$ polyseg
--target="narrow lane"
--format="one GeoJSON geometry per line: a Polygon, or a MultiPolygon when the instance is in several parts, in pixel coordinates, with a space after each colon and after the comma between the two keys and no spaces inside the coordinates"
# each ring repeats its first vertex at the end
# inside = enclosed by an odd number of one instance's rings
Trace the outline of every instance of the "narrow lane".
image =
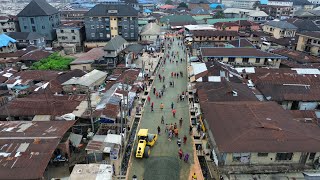
{"type": "Polygon", "coordinates": [[[161,132],[157,142],[155,146],[151,148],[151,153],[150,158],[136,159],[134,155],[131,158],[131,163],[129,166],[130,170],[129,175],[129,179],[135,174],[139,179],[152,180],[161,180],[168,179],[172,180],[179,179],[184,180],[188,179],[190,167],[193,162],[193,151],[189,129],[190,122],[187,98],[183,101],[178,102],[178,94],[182,94],[182,92],[187,90],[187,73],[186,71],[187,65],[185,52],[182,48],[181,41],[176,38],[169,38],[175,40],[171,45],[167,46],[169,42],[168,39],[165,43],[165,47],[171,47],[171,51],[167,48],[165,49],[164,58],[167,60],[163,67],[160,67],[151,91],[150,96],[151,100],[154,104],[154,112],[151,112],[150,104],[146,104],[139,128],[148,128],[150,133],[157,133],[157,127],[160,126],[161,132]],[[175,137],[170,141],[168,140],[168,136],[165,132],[165,124],[172,124],[176,123],[179,131],[179,137],[181,138],[182,142],[181,148],[185,155],[187,153],[190,155],[188,164],[181,160],[180,161],[178,154],[179,148],[177,144],[177,138],[175,137]],[[157,91],[161,89],[165,83],[166,89],[162,98],[157,98],[153,92],[154,87],[157,91]],[[166,54],[172,54],[173,51],[176,57],[174,63],[170,63],[169,58],[166,58],[166,54]],[[173,118],[171,106],[172,102],[174,105],[174,109],[176,109],[176,117],[173,118]],[[160,82],[158,74],[165,77],[165,82],[160,82]],[[171,77],[172,72],[179,73],[179,77],[171,77]],[[185,134],[187,137],[187,143],[183,145],[183,138],[185,134]],[[181,127],[179,127],[179,119],[182,118],[183,122],[181,127]],[[164,103],[164,109],[160,110],[160,103],[164,103]],[[174,87],[170,87],[170,81],[174,81],[174,87]],[[164,124],[161,124],[161,117],[164,116],[164,124]],[[183,74],[183,77],[180,76],[180,70],[183,74]],[[180,60],[182,58],[182,63],[180,60]]]}

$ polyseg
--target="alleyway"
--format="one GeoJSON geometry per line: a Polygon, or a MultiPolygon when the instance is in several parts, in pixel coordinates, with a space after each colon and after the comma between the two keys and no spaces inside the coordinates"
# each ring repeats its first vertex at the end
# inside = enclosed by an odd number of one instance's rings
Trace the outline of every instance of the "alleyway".
{"type": "Polygon", "coordinates": [[[156,79],[150,92],[151,102],[154,102],[154,112],[151,112],[150,104],[146,104],[139,128],[148,128],[150,133],[157,133],[157,128],[159,125],[161,129],[161,133],[155,146],[151,148],[151,154],[149,158],[137,159],[134,154],[131,158],[130,170],[129,175],[129,179],[135,174],[139,179],[152,180],[172,180],[179,179],[184,180],[188,179],[190,168],[193,163],[193,149],[191,141],[191,137],[189,134],[189,127],[190,123],[189,116],[188,101],[187,96],[184,101],[177,102],[178,94],[180,94],[187,89],[187,74],[186,70],[187,64],[185,52],[182,48],[182,45],[178,45],[179,40],[176,38],[171,46],[170,54],[174,51],[176,55],[175,61],[178,60],[178,62],[170,63],[169,58],[166,58],[166,54],[168,53],[168,49],[165,50],[164,57],[166,61],[164,68],[160,67],[155,79],[156,79]],[[181,148],[184,154],[188,153],[190,155],[188,164],[179,158],[178,153],[179,148],[177,144],[177,139],[175,136],[170,142],[168,139],[168,135],[165,131],[165,124],[171,124],[177,123],[179,131],[179,137],[181,138],[182,142],[181,148]],[[153,92],[153,87],[155,87],[157,91],[162,89],[164,83],[167,86],[163,97],[157,99],[153,92]],[[171,72],[178,72],[183,72],[183,77],[171,77],[171,72]],[[174,105],[174,109],[176,109],[176,117],[173,118],[171,107],[172,102],[174,105]],[[160,82],[158,74],[165,75],[165,82],[160,82]],[[183,138],[185,134],[187,137],[187,143],[183,145],[183,138]],[[169,82],[173,80],[174,82],[174,87],[169,87],[169,82]],[[183,119],[182,127],[179,127],[179,118],[183,119]],[[160,110],[160,103],[164,103],[164,109],[160,110]],[[164,124],[161,124],[161,117],[164,116],[164,124]],[[183,62],[180,62],[180,58],[182,58],[183,62]],[[178,50],[178,56],[176,53],[178,50]]]}

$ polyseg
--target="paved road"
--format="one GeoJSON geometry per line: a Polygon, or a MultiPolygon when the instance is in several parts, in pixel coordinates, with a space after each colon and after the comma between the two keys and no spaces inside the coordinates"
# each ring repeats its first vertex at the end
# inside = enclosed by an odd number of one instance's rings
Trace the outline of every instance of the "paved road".
{"type": "MultiPolygon", "coordinates": [[[[170,63],[168,58],[164,67],[164,73],[161,67],[158,72],[165,77],[165,83],[167,87],[163,97],[160,99],[156,99],[155,95],[150,91],[151,102],[154,102],[154,112],[151,112],[150,105],[146,105],[139,128],[148,128],[150,133],[157,133],[157,127],[161,126],[161,133],[155,146],[151,150],[151,156],[147,159],[136,159],[135,156],[131,157],[131,161],[129,175],[129,180],[133,175],[137,175],[139,180],[142,179],[149,180],[165,179],[169,180],[179,179],[184,180],[188,179],[191,164],[193,164],[193,152],[191,138],[188,134],[190,122],[187,98],[182,102],[177,103],[177,95],[183,91],[186,91],[187,85],[187,73],[186,71],[187,63],[185,59],[185,53],[177,43],[176,37],[175,40],[171,46],[171,50],[179,53],[179,58],[183,57],[184,61],[182,63],[178,62],[178,64],[174,63],[170,63]],[[179,130],[179,135],[181,138],[186,134],[188,138],[186,145],[182,144],[182,149],[184,153],[190,153],[189,164],[179,159],[178,154],[177,138],[175,138],[170,142],[166,133],[164,133],[165,125],[161,125],[160,119],[163,114],[166,123],[177,123],[179,128],[179,124],[178,120],[182,117],[183,121],[183,125],[179,130]],[[171,72],[179,72],[182,71],[184,76],[183,78],[171,78],[171,72]],[[171,110],[171,105],[172,101],[177,111],[176,118],[173,118],[171,110]],[[174,80],[175,88],[169,87],[169,80],[174,80]],[[160,111],[160,103],[164,103],[164,110],[160,111]],[[178,173],[178,176],[171,176],[171,173],[178,173]],[[152,174],[152,178],[150,178],[150,174],[152,174]]],[[[158,74],[156,80],[153,85],[157,90],[161,88],[164,83],[159,81],[158,74]]]]}

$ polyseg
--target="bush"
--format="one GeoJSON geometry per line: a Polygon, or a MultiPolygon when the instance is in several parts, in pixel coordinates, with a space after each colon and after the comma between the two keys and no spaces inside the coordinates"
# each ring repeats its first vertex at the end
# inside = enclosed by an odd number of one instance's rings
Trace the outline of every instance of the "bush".
{"type": "Polygon", "coordinates": [[[64,57],[58,54],[58,53],[54,53],[52,54],[46,58],[43,59],[38,62],[34,63],[31,68],[33,70],[67,70],[69,69],[69,65],[73,60],[72,58],[64,57]]]}

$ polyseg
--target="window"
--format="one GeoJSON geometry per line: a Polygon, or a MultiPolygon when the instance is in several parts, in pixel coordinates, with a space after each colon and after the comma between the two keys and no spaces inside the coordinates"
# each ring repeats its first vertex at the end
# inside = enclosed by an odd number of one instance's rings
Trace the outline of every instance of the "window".
{"type": "Polygon", "coordinates": [[[125,33],[124,36],[127,37],[128,37],[128,33],[125,33]]]}
{"type": "Polygon", "coordinates": [[[93,24],[92,26],[91,24],[91,29],[95,29],[93,24]]]}
{"type": "Polygon", "coordinates": [[[114,27],[114,30],[117,30],[117,27],[114,27]]]}
{"type": "Polygon", "coordinates": [[[313,152],[312,154],[311,152],[308,159],[310,160],[314,160],[315,158],[316,153],[313,152]]]}
{"type": "Polygon", "coordinates": [[[112,19],[116,21],[118,19],[116,18],[112,19]]]}
{"type": "Polygon", "coordinates": [[[36,32],[36,30],[35,26],[32,26],[32,31],[35,32],[36,32]]]}
{"type": "Polygon", "coordinates": [[[95,33],[91,33],[91,37],[94,38],[95,37],[95,33]]]}
{"type": "Polygon", "coordinates": [[[100,28],[104,28],[104,25],[100,25],[100,28]]]}
{"type": "Polygon", "coordinates": [[[122,26],[125,28],[123,29],[127,29],[127,25],[122,26]]]}
{"type": "Polygon", "coordinates": [[[118,18],[118,21],[122,21],[122,18],[118,18]]]}
{"type": "Polygon", "coordinates": [[[45,29],[45,26],[42,26],[42,29],[45,29]]]}
{"type": "Polygon", "coordinates": [[[27,29],[27,26],[24,26],[24,29],[27,29]]]}
{"type": "Polygon", "coordinates": [[[250,159],[250,153],[233,153],[233,162],[237,162],[248,163],[250,159]]]}
{"type": "Polygon", "coordinates": [[[34,18],[30,18],[31,24],[34,24],[34,18]]]}
{"type": "Polygon", "coordinates": [[[93,21],[93,17],[89,17],[90,21],[93,21]]]}
{"type": "Polygon", "coordinates": [[[130,25],[130,28],[133,29],[134,29],[134,25],[130,25]]]}
{"type": "Polygon", "coordinates": [[[99,33],[100,38],[103,38],[103,33],[99,33]]]}
{"type": "Polygon", "coordinates": [[[34,44],[34,41],[32,40],[29,41],[30,44],[34,44]]]}
{"type": "Polygon", "coordinates": [[[292,160],[293,153],[277,153],[276,156],[276,160],[280,161],[283,160],[285,161],[292,160]]]}
{"type": "Polygon", "coordinates": [[[249,62],[249,58],[243,58],[242,61],[244,63],[248,63],[249,62]]]}
{"type": "Polygon", "coordinates": [[[313,40],[313,43],[317,43],[317,40],[313,40]]]}
{"type": "Polygon", "coordinates": [[[96,25],[97,30],[100,26],[98,25],[96,25]]]}
{"type": "Polygon", "coordinates": [[[258,153],[258,155],[257,153],[258,157],[267,157],[268,155],[268,153],[258,153]]]}
{"type": "Polygon", "coordinates": [[[134,33],[131,33],[131,37],[134,37],[134,33]]]}
{"type": "Polygon", "coordinates": [[[111,27],[111,30],[113,30],[113,27],[111,27]]]}
{"type": "Polygon", "coordinates": [[[260,58],[256,58],[255,63],[260,63],[260,58]]]}
{"type": "Polygon", "coordinates": [[[110,21],[110,19],[109,18],[105,18],[105,21],[110,21]]]}
{"type": "Polygon", "coordinates": [[[235,62],[235,57],[229,57],[228,60],[228,62],[235,62]]]}
{"type": "Polygon", "coordinates": [[[98,21],[102,21],[102,18],[100,17],[98,17],[98,21]]]}
{"type": "Polygon", "coordinates": [[[110,34],[107,34],[106,37],[109,38],[110,38],[110,34]]]}
{"type": "Polygon", "coordinates": [[[107,51],[108,54],[111,54],[111,51],[107,51]]]}
{"type": "Polygon", "coordinates": [[[76,31],[72,30],[71,29],[71,33],[74,33],[76,31]]]}
{"type": "Polygon", "coordinates": [[[72,36],[72,39],[75,40],[77,38],[74,36],[72,36]]]}
{"type": "Polygon", "coordinates": [[[64,30],[60,30],[60,33],[64,33],[64,30]]]}
{"type": "Polygon", "coordinates": [[[86,66],[83,66],[83,71],[86,71],[87,70],[86,66]]]}
{"type": "Polygon", "coordinates": [[[106,31],[110,31],[110,28],[108,27],[106,27],[106,31]]]}

